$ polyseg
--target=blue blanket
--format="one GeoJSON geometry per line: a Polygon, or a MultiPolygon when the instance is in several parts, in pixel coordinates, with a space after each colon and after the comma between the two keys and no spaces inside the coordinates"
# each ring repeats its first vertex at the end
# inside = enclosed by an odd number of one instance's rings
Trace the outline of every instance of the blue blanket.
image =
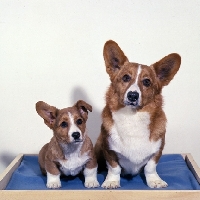
{"type": "MultiPolygon", "coordinates": [[[[200,190],[200,186],[195,178],[191,172],[188,168],[184,160],[181,155],[177,154],[172,154],[170,155],[163,155],[160,160],[157,166],[157,171],[161,178],[168,183],[168,187],[163,189],[158,190],[200,190]]],[[[42,175],[39,167],[38,160],[38,156],[24,156],[22,161],[19,167],[15,171],[12,176],[11,179],[6,188],[6,190],[47,190],[46,185],[46,177],[42,175]]],[[[144,172],[142,172],[136,176],[132,177],[121,177],[121,188],[116,190],[153,190],[147,186],[144,174],[144,172]]],[[[61,177],[62,188],[60,190],[95,190],[91,189],[84,188],[84,175],[79,175],[74,177],[70,176],[66,177],[66,176],[61,177]]],[[[98,181],[102,184],[104,180],[107,173],[106,170],[98,175],[98,181]]],[[[97,190],[104,190],[100,187],[94,189],[97,190]]]]}

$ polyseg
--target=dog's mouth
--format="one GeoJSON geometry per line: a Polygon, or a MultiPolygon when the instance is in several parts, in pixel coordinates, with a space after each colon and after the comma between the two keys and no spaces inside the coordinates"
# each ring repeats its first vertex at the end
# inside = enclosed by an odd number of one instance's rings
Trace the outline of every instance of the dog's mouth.
{"type": "Polygon", "coordinates": [[[72,142],[76,143],[80,143],[84,141],[81,139],[76,139],[72,142]]]}
{"type": "Polygon", "coordinates": [[[127,106],[130,106],[134,108],[140,107],[139,106],[139,101],[137,100],[132,102],[128,101],[126,101],[123,103],[127,106]]]}
{"type": "Polygon", "coordinates": [[[71,144],[69,143],[73,144],[71,143],[78,144],[79,144],[83,142],[83,139],[76,139],[72,140],[66,139],[57,139],[62,143],[67,144],[71,144]]]}

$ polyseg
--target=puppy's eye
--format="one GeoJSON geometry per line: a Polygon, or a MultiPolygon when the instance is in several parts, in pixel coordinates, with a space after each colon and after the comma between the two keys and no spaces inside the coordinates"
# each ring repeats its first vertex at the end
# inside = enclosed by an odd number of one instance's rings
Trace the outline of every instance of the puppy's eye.
{"type": "Polygon", "coordinates": [[[68,123],[64,121],[59,125],[63,128],[66,128],[68,125],[68,123]]]}
{"type": "Polygon", "coordinates": [[[142,81],[144,86],[147,87],[148,87],[152,84],[151,83],[150,79],[147,78],[142,81]]]}
{"type": "Polygon", "coordinates": [[[83,123],[82,119],[79,119],[75,122],[79,125],[81,125],[83,123]]]}
{"type": "Polygon", "coordinates": [[[128,82],[132,79],[131,78],[128,74],[125,74],[122,78],[122,79],[124,82],[128,82]]]}

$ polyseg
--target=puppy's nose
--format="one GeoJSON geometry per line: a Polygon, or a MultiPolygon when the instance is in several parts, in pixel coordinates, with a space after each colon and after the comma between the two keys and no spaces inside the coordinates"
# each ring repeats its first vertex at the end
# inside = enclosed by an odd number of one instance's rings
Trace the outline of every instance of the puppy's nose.
{"type": "Polygon", "coordinates": [[[139,93],[135,91],[134,92],[130,91],[129,91],[127,95],[127,97],[130,102],[134,102],[138,100],[139,96],[139,93]]]}
{"type": "Polygon", "coordinates": [[[73,132],[72,135],[72,137],[76,140],[80,138],[80,133],[78,132],[73,132]]]}

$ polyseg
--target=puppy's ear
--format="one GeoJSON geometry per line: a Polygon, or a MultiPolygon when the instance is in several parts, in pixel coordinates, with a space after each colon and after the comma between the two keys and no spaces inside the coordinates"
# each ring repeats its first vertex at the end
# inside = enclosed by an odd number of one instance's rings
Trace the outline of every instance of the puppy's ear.
{"type": "Polygon", "coordinates": [[[88,117],[88,111],[92,112],[92,106],[85,102],[86,101],[80,100],[75,104],[75,105],[80,113],[81,115],[85,120],[86,121],[88,117]]]}
{"type": "Polygon", "coordinates": [[[56,107],[51,106],[46,103],[42,101],[40,101],[36,103],[36,110],[39,115],[44,119],[44,123],[50,128],[52,129],[55,123],[56,118],[58,110],[56,107]]]}
{"type": "Polygon", "coordinates": [[[173,53],[163,58],[159,61],[150,66],[153,68],[156,74],[156,75],[160,82],[162,86],[165,86],[169,84],[169,83],[173,78],[175,74],[176,74],[180,67],[181,62],[181,58],[178,54],[174,53],[173,53]]]}
{"type": "Polygon", "coordinates": [[[116,42],[110,40],[105,43],[103,53],[104,58],[106,67],[106,70],[110,77],[111,81],[113,81],[112,80],[120,69],[128,59],[127,58],[116,42]]]}

